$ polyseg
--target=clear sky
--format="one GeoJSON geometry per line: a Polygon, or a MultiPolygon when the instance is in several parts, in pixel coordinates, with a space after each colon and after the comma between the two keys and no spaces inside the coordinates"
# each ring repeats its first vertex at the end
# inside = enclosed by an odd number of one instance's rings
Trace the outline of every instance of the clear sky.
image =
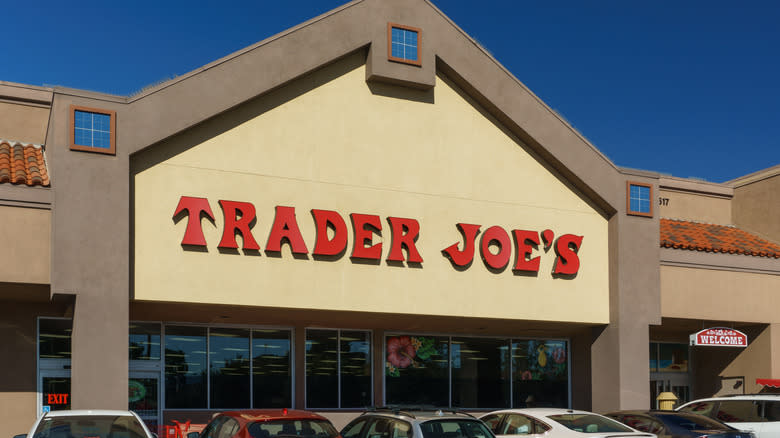
{"type": "MultiPolygon", "coordinates": [[[[622,0],[618,1],[434,0],[435,4],[546,103],[557,111],[617,165],[721,183],[780,163],[780,1],[722,1],[622,0]]],[[[60,1],[3,1],[0,80],[37,85],[59,85],[123,95],[131,94],[147,86],[183,74],[343,4],[343,0],[248,1],[93,1],[64,2],[60,1]]]]}

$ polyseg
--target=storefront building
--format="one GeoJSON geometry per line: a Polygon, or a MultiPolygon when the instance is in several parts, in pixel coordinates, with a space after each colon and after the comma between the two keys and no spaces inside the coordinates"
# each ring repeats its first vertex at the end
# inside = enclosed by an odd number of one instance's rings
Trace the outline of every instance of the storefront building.
{"type": "Polygon", "coordinates": [[[297,407],[323,412],[339,426],[369,405],[424,404],[480,411],[533,404],[597,410],[648,407],[657,388],[687,386],[686,397],[713,394],[712,381],[740,372],[747,387],[753,372],[765,378],[780,377],[772,365],[780,347],[768,305],[780,274],[776,241],[762,216],[736,221],[737,214],[777,200],[774,190],[741,191],[780,180],[770,168],[756,183],[709,184],[616,167],[429,2],[363,0],[352,3],[131,98],[3,83],[0,90],[0,176],[0,243],[13,256],[0,270],[3,356],[19,358],[0,372],[0,409],[13,429],[22,432],[46,409],[89,408],[134,409],[163,434],[163,424],[185,432],[220,410],[256,407],[297,407]],[[768,238],[763,255],[727,255],[666,247],[660,238],[670,218],[702,223],[714,206],[728,211],[711,224],[738,225],[768,238]],[[713,351],[687,345],[689,334],[712,324],[745,330],[750,335],[748,348],[713,351]],[[747,285],[736,306],[728,294],[735,285],[747,285]]]}

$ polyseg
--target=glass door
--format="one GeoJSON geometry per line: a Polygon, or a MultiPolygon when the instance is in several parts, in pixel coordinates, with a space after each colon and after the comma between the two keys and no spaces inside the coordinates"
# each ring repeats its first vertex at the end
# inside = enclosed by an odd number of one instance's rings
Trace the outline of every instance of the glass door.
{"type": "Polygon", "coordinates": [[[71,409],[71,383],[70,370],[61,367],[43,368],[40,370],[39,379],[39,415],[51,411],[71,409]]]}
{"type": "Polygon", "coordinates": [[[128,409],[138,414],[152,432],[160,434],[160,376],[159,371],[131,371],[129,376],[128,385],[128,409]]]}

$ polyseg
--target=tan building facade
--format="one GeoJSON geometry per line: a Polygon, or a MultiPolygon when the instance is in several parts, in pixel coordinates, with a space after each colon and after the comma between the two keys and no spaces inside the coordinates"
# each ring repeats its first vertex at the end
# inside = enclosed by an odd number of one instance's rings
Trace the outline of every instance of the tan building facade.
{"type": "Polygon", "coordinates": [[[69,408],[133,408],[162,434],[175,436],[175,421],[201,424],[218,410],[255,407],[297,407],[323,412],[339,426],[366,406],[428,404],[478,411],[525,406],[530,397],[543,405],[597,410],[648,407],[657,390],[674,390],[683,398],[710,395],[735,376],[743,376],[742,388],[756,389],[754,379],[780,377],[772,365],[780,347],[771,308],[780,273],[779,256],[722,254],[659,246],[665,219],[735,226],[776,243],[772,223],[744,211],[771,200],[773,176],[717,185],[616,167],[428,1],[359,0],[133,97],[1,83],[0,166],[0,216],[9,227],[0,233],[0,243],[15,255],[0,270],[3,356],[20,358],[0,376],[0,409],[20,434],[43,410],[69,408]],[[750,336],[747,349],[688,347],[690,333],[717,325],[742,330],[750,336]],[[413,31],[414,51],[395,52],[394,37],[413,31]]]}

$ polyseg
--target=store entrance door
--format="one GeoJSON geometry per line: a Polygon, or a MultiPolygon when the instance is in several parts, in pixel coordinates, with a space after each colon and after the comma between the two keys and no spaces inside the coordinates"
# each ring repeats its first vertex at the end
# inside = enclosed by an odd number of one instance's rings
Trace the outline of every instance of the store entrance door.
{"type": "Polygon", "coordinates": [[[675,407],[690,401],[690,388],[689,375],[686,373],[682,374],[666,373],[650,373],[651,409],[658,409],[659,405],[657,398],[663,392],[672,392],[678,398],[675,407]]]}
{"type": "Polygon", "coordinates": [[[159,371],[131,371],[129,375],[128,386],[128,409],[138,414],[152,432],[157,433],[160,437],[160,375],[159,371]]]}
{"type": "Polygon", "coordinates": [[[39,415],[50,411],[71,409],[71,385],[70,360],[41,360],[38,385],[39,389],[38,410],[39,415]]]}

